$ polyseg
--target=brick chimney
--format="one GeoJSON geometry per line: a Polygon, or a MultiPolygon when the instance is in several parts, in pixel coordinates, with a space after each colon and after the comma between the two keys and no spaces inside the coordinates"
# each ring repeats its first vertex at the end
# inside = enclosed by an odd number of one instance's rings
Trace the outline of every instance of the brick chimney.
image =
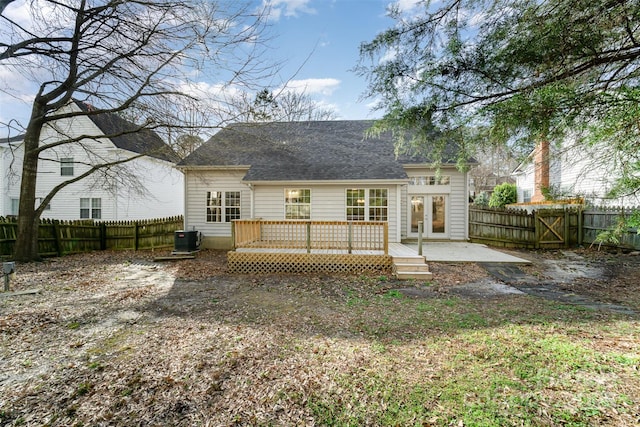
{"type": "Polygon", "coordinates": [[[550,153],[549,152],[549,142],[545,140],[537,142],[534,152],[534,193],[531,198],[531,202],[541,202],[546,199],[542,193],[542,189],[549,188],[549,171],[550,167],[549,160],[550,153]]]}

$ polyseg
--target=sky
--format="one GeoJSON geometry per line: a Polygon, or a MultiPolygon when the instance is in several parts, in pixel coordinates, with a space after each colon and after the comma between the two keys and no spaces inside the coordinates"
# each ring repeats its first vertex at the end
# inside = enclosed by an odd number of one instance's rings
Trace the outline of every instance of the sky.
{"type": "MultiPolygon", "coordinates": [[[[374,99],[361,99],[366,87],[366,80],[351,71],[358,62],[360,44],[371,40],[379,33],[392,26],[395,22],[386,15],[387,6],[394,0],[255,0],[256,7],[266,4],[270,5],[269,30],[271,35],[269,56],[277,61],[284,61],[281,73],[264,82],[264,86],[272,90],[279,90],[285,82],[289,88],[297,88],[304,91],[322,106],[333,109],[338,119],[370,119],[380,117],[383,112],[371,110],[374,99]]],[[[24,90],[22,98],[10,97],[0,85],[0,123],[5,124],[12,118],[26,123],[30,108],[30,99],[36,89],[24,90]]],[[[27,84],[17,76],[8,76],[0,64],[0,83],[6,88],[28,88],[27,84]]],[[[18,0],[6,7],[5,14],[17,14],[29,0],[18,0]]],[[[402,10],[410,10],[418,0],[399,0],[398,4],[402,10]]],[[[0,135],[6,135],[6,128],[0,131],[0,135]]],[[[219,82],[205,82],[213,86],[219,82]]]]}
{"type": "Polygon", "coordinates": [[[297,67],[303,66],[287,85],[290,86],[304,86],[309,94],[322,103],[333,108],[341,119],[364,119],[377,117],[381,113],[371,111],[372,99],[360,100],[366,88],[366,81],[351,70],[355,67],[359,58],[359,47],[362,42],[370,41],[379,33],[392,26],[394,22],[384,14],[390,0],[273,0],[272,5],[276,13],[272,13],[272,30],[276,35],[273,43],[277,52],[289,55],[285,72],[295,73],[297,67]]]}

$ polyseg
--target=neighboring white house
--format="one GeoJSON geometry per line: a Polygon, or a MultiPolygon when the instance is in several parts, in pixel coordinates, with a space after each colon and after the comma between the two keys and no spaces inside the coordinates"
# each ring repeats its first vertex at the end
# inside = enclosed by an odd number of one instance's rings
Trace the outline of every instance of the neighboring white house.
{"type": "MultiPolygon", "coordinates": [[[[38,165],[36,200],[41,200],[57,185],[82,174],[93,165],[106,163],[143,154],[143,156],[113,168],[111,176],[107,179],[99,172],[67,186],[52,199],[41,217],[65,220],[72,220],[89,218],[105,220],[133,220],[183,215],[183,194],[184,186],[182,173],[174,167],[179,158],[161,139],[156,133],[149,130],[129,133],[136,126],[112,113],[101,113],[92,115],[82,115],[56,121],[53,125],[43,128],[41,144],[87,135],[94,138],[84,138],[78,143],[68,144],[44,151],[38,165]]],[[[0,185],[2,189],[2,197],[0,201],[0,216],[17,215],[18,211],[23,150],[22,137],[0,140],[0,185]]],[[[64,108],[62,112],[91,112],[92,106],[74,100],[64,108]]]]}
{"type": "Polygon", "coordinates": [[[426,239],[463,240],[468,239],[468,178],[466,173],[458,171],[455,166],[455,146],[451,145],[444,156],[453,160],[444,163],[439,174],[431,165],[433,160],[424,156],[394,156],[394,138],[389,134],[365,139],[365,131],[372,126],[373,121],[315,121],[303,122],[236,124],[223,129],[178,165],[185,175],[185,228],[203,233],[203,248],[229,248],[231,244],[231,221],[235,219],[262,218],[270,219],[354,221],[363,220],[388,221],[390,243],[418,237],[418,221],[424,221],[426,239]]]}
{"type": "Polygon", "coordinates": [[[530,156],[514,170],[513,175],[516,179],[518,202],[523,203],[539,201],[542,196],[540,189],[546,187],[550,189],[552,193],[567,197],[582,197],[588,203],[600,206],[640,206],[640,198],[633,196],[614,198],[609,198],[608,194],[619,174],[618,169],[606,146],[598,145],[590,147],[583,144],[573,144],[567,142],[559,146],[550,143],[545,147],[538,146],[530,156]]]}

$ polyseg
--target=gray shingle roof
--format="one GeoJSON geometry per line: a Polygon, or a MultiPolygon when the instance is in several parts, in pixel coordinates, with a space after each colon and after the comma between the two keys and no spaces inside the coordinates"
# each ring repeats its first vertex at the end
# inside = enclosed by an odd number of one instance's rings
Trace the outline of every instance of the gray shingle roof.
{"type": "Polygon", "coordinates": [[[24,140],[24,138],[25,134],[21,134],[16,136],[10,137],[4,137],[0,138],[0,144],[3,143],[20,142],[24,140]]]}
{"type": "MultiPolygon", "coordinates": [[[[180,158],[160,137],[157,133],[149,129],[138,129],[138,126],[128,121],[113,113],[102,113],[98,114],[88,114],[87,117],[119,148],[132,152],[145,155],[174,163],[180,162],[180,158]]],[[[88,104],[80,101],[75,101],[76,105],[83,111],[88,112],[92,109],[88,104]]]]}
{"type": "Polygon", "coordinates": [[[429,163],[433,160],[423,157],[400,156],[397,160],[394,154],[394,140],[390,133],[375,137],[365,137],[365,131],[373,125],[373,121],[361,120],[357,121],[333,121],[254,123],[235,124],[221,130],[193,153],[182,161],[178,166],[251,166],[243,180],[250,181],[336,180],[406,179],[407,175],[401,165],[409,163],[429,163]]]}

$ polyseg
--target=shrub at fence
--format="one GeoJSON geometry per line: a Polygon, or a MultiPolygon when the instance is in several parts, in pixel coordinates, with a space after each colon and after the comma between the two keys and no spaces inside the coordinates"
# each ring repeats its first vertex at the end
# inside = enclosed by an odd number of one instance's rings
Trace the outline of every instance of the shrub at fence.
{"type": "Polygon", "coordinates": [[[604,207],[600,208],[589,208],[584,210],[583,215],[584,216],[583,225],[584,242],[596,245],[615,246],[623,248],[632,248],[640,250],[640,234],[638,234],[638,229],[625,226],[633,215],[638,216],[640,211],[640,207],[630,208],[617,207],[619,208],[604,207]]]}
{"type": "MultiPolygon", "coordinates": [[[[73,221],[63,221],[47,219],[41,220],[39,231],[39,255],[44,256],[52,256],[108,249],[121,250],[155,249],[172,247],[174,243],[174,232],[183,228],[183,216],[166,218],[134,221],[100,222],[91,220],[73,221]]],[[[0,218],[0,255],[5,256],[12,255],[16,239],[17,223],[15,218],[0,218]]]]}

